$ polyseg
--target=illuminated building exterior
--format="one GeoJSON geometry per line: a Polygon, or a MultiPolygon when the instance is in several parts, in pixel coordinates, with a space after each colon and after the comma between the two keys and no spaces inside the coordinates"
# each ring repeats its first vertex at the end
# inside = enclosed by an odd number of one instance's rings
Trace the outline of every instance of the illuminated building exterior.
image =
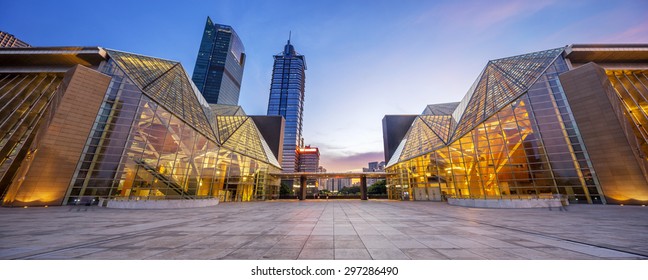
{"type": "Polygon", "coordinates": [[[279,115],[285,117],[285,126],[283,138],[283,147],[281,163],[283,172],[295,172],[298,166],[297,149],[302,138],[302,125],[305,90],[305,74],[306,66],[305,57],[297,53],[288,39],[283,52],[274,56],[274,62],[271,87],[270,91],[267,115],[279,115]]]}
{"type": "Polygon", "coordinates": [[[522,199],[552,196],[558,194],[566,196],[571,203],[610,203],[645,204],[648,200],[648,133],[645,128],[648,123],[648,45],[572,45],[565,47],[489,61],[486,66],[461,102],[430,105],[418,116],[386,116],[383,122],[385,153],[389,158],[386,170],[391,174],[387,179],[388,192],[391,199],[425,200],[439,193],[448,198],[491,200],[522,199]],[[406,123],[407,131],[399,140],[399,145],[394,149],[393,144],[403,129],[403,125],[390,125],[409,118],[413,120],[406,123]]]}
{"type": "Polygon", "coordinates": [[[96,47],[52,47],[48,48],[14,48],[0,49],[0,130],[0,190],[3,206],[58,205],[88,203],[99,198],[126,200],[141,200],[218,198],[222,201],[262,200],[278,192],[279,181],[269,174],[280,172],[280,166],[252,119],[237,106],[208,105],[179,62],[96,47]]]}
{"type": "Polygon", "coordinates": [[[208,16],[192,77],[192,80],[200,92],[201,92],[208,103],[213,104],[238,105],[239,97],[246,56],[244,47],[240,39],[237,34],[231,26],[219,24],[214,24],[208,16]]]}
{"type": "Polygon", "coordinates": [[[0,48],[23,48],[30,47],[30,45],[23,41],[17,38],[11,34],[9,34],[0,30],[0,48]]]}
{"type": "Polygon", "coordinates": [[[319,167],[319,163],[320,155],[318,147],[312,147],[308,145],[307,147],[297,149],[298,159],[298,168],[297,172],[320,172],[319,167]]]}

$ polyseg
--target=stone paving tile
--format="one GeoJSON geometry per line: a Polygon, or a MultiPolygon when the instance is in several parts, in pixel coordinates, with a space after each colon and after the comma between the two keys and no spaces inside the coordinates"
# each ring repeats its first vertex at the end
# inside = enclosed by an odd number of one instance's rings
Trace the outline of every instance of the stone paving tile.
{"type": "Polygon", "coordinates": [[[183,237],[173,236],[164,236],[160,237],[155,237],[143,240],[142,242],[132,243],[132,247],[149,248],[167,248],[165,249],[176,248],[185,245],[192,242],[192,240],[183,237]]]}
{"type": "Polygon", "coordinates": [[[83,259],[104,260],[112,260],[135,259],[144,259],[161,253],[167,251],[167,249],[112,249],[108,250],[104,250],[85,255],[84,254],[83,259]]]}
{"type": "Polygon", "coordinates": [[[333,239],[329,241],[325,241],[307,240],[304,246],[305,249],[311,249],[318,248],[316,249],[332,248],[330,249],[335,248],[333,239]]]}
{"type": "Polygon", "coordinates": [[[328,249],[310,248],[304,248],[300,253],[298,259],[317,260],[333,260],[334,258],[334,249],[332,248],[328,249]]]}
{"type": "Polygon", "coordinates": [[[461,248],[461,246],[442,240],[434,239],[435,240],[426,239],[422,239],[424,240],[419,240],[417,241],[429,248],[436,249],[450,249],[461,248]]]}
{"type": "Polygon", "coordinates": [[[206,249],[186,248],[181,249],[174,249],[168,250],[158,254],[150,256],[146,259],[165,260],[211,260],[220,259],[226,256],[236,250],[231,248],[210,248],[206,249]]]}
{"type": "Polygon", "coordinates": [[[274,248],[296,249],[304,248],[304,244],[305,244],[309,237],[308,235],[289,235],[278,241],[273,247],[274,248]]]}
{"type": "Polygon", "coordinates": [[[402,250],[398,249],[386,249],[380,248],[382,249],[366,249],[368,250],[370,254],[372,259],[377,260],[408,260],[410,259],[402,250]]]}
{"type": "Polygon", "coordinates": [[[416,248],[412,248],[414,249],[402,249],[402,252],[407,255],[410,259],[415,260],[445,260],[449,258],[433,249],[425,248],[427,249],[416,248]]]}
{"type": "Polygon", "coordinates": [[[390,242],[396,246],[396,247],[401,249],[414,248],[427,248],[429,247],[424,244],[423,244],[418,241],[411,239],[407,239],[409,240],[390,240],[390,242]]]}
{"type": "Polygon", "coordinates": [[[337,258],[412,259],[648,259],[648,239],[645,232],[648,227],[648,208],[595,205],[572,205],[568,212],[550,211],[546,209],[482,209],[455,207],[442,203],[378,201],[322,201],[280,201],[237,203],[223,203],[215,207],[192,209],[145,210],[110,209],[94,207],[0,208],[0,224],[9,226],[0,228],[0,259],[147,259],[333,259],[337,258]]]}
{"type": "Polygon", "coordinates": [[[341,240],[350,241],[361,241],[361,238],[357,235],[337,235],[339,236],[334,236],[334,240],[337,241],[343,241],[341,240]]]}
{"type": "Polygon", "coordinates": [[[39,255],[31,258],[26,258],[29,259],[52,260],[60,260],[77,259],[81,259],[85,256],[89,254],[105,250],[108,250],[104,248],[75,248],[73,249],[57,251],[51,253],[39,255]]]}
{"type": "MultiPolygon", "coordinates": [[[[468,249],[472,253],[480,256],[484,259],[493,260],[524,260],[525,258],[507,251],[505,249],[491,248],[478,248],[476,249],[468,249]]],[[[457,259],[456,257],[452,259],[457,259]]],[[[463,259],[462,257],[458,259],[463,259]]]]}
{"type": "Polygon", "coordinates": [[[238,249],[232,252],[221,258],[221,259],[240,260],[255,260],[262,259],[262,258],[266,253],[270,249],[249,249],[245,248],[247,249],[238,249]]]}
{"type": "Polygon", "coordinates": [[[262,259],[283,260],[294,260],[298,258],[302,250],[300,249],[293,249],[277,248],[273,248],[269,250],[263,255],[262,259]]]}
{"type": "Polygon", "coordinates": [[[336,239],[334,242],[335,249],[365,249],[365,246],[361,240],[342,240],[336,239]]]}
{"type": "Polygon", "coordinates": [[[473,260],[481,260],[488,259],[471,251],[472,250],[464,249],[437,249],[435,250],[444,255],[449,259],[473,260]]]}
{"type": "Polygon", "coordinates": [[[554,256],[559,256],[559,259],[576,260],[589,260],[600,259],[602,258],[598,257],[569,250],[561,248],[547,247],[541,247],[539,248],[533,248],[536,250],[550,254],[554,256]]]}
{"type": "Polygon", "coordinates": [[[542,248],[511,248],[506,251],[519,256],[525,259],[538,260],[544,260],[561,259],[560,255],[558,251],[552,251],[553,248],[547,248],[540,250],[542,248]]]}
{"type": "Polygon", "coordinates": [[[389,241],[389,239],[383,236],[361,236],[362,241],[364,244],[366,248],[396,248],[396,246],[389,241]]]}
{"type": "Polygon", "coordinates": [[[367,250],[368,249],[337,249],[336,247],[335,252],[335,259],[338,260],[366,260],[371,259],[371,256],[367,250]]]}
{"type": "Polygon", "coordinates": [[[254,248],[258,249],[263,248],[269,248],[267,249],[274,247],[280,240],[284,239],[284,236],[278,235],[262,235],[252,240],[246,244],[241,247],[244,248],[254,248]]]}

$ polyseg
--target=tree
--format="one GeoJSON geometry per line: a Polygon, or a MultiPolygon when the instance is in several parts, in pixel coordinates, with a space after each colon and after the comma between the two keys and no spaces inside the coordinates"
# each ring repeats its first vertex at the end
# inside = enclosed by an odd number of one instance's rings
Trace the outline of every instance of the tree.
{"type": "Polygon", "coordinates": [[[282,182],[280,189],[280,195],[293,195],[294,193],[293,189],[292,187],[287,185],[283,183],[282,182]]]}
{"type": "Polygon", "coordinates": [[[376,195],[383,194],[387,194],[386,184],[385,180],[381,180],[371,185],[368,189],[368,194],[372,194],[376,195]]]}
{"type": "Polygon", "coordinates": [[[339,192],[343,194],[356,194],[360,193],[360,188],[356,186],[351,186],[353,187],[346,187],[342,188],[339,192]]]}

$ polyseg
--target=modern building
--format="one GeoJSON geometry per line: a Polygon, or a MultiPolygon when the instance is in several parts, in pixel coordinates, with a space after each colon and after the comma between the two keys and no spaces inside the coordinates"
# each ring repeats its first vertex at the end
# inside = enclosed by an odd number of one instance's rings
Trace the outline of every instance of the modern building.
{"type": "Polygon", "coordinates": [[[2,31],[0,29],[0,48],[24,48],[31,47],[30,45],[23,41],[17,38],[13,35],[2,31]]]}
{"type": "MultiPolygon", "coordinates": [[[[384,172],[385,170],[385,164],[387,164],[383,161],[379,162],[375,161],[377,162],[369,162],[367,168],[363,168],[363,172],[384,172]]],[[[368,186],[372,185],[376,183],[380,180],[382,180],[383,179],[373,178],[367,178],[367,184],[368,186]]]]}
{"type": "Polygon", "coordinates": [[[296,52],[289,39],[282,52],[274,56],[274,62],[267,115],[279,115],[285,117],[285,124],[281,164],[284,172],[295,172],[298,168],[298,163],[297,150],[302,140],[302,126],[304,102],[305,90],[305,78],[306,62],[304,56],[296,52]]]}
{"type": "Polygon", "coordinates": [[[197,88],[202,94],[208,103],[213,104],[238,105],[240,91],[246,56],[243,44],[240,38],[231,26],[213,23],[208,16],[197,57],[192,79],[197,88]]]}
{"type": "Polygon", "coordinates": [[[280,166],[252,119],[236,106],[209,105],[192,82],[179,62],[96,47],[0,48],[0,179],[0,192],[4,206],[59,205],[96,202],[100,198],[126,201],[215,198],[225,201],[262,200],[278,193],[279,181],[270,174],[280,172],[280,166]]]}
{"type": "Polygon", "coordinates": [[[303,148],[297,148],[298,162],[298,167],[297,172],[319,172],[320,170],[319,162],[320,156],[319,149],[316,147],[312,147],[308,145],[303,148]]]}
{"type": "Polygon", "coordinates": [[[383,161],[379,162],[369,162],[367,172],[375,172],[384,171],[385,165],[386,163],[383,161]]]}
{"type": "MultiPolygon", "coordinates": [[[[320,155],[318,147],[312,147],[309,145],[305,146],[305,147],[297,149],[297,153],[298,163],[297,172],[320,172],[319,167],[319,161],[320,155]]],[[[315,179],[307,179],[306,184],[309,186],[319,187],[319,180],[315,179]]]]}
{"type": "Polygon", "coordinates": [[[569,46],[489,61],[461,102],[456,103],[429,105],[421,115],[414,116],[409,123],[402,121],[410,116],[386,116],[383,122],[385,153],[390,158],[386,169],[390,173],[387,183],[390,199],[430,199],[440,194],[446,197],[489,201],[564,196],[572,203],[603,204],[607,203],[646,204],[648,199],[648,121],[648,45],[571,45],[569,46]]]}
{"type": "Polygon", "coordinates": [[[352,179],[350,178],[328,178],[326,182],[326,189],[327,189],[333,192],[337,192],[346,187],[351,187],[353,186],[352,179]]]}

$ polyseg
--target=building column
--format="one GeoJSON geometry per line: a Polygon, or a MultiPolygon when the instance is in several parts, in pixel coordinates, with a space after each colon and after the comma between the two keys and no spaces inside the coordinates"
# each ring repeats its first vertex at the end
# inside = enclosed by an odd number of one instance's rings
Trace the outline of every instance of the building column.
{"type": "Polygon", "coordinates": [[[366,200],[368,199],[367,194],[367,180],[366,175],[362,175],[360,179],[361,179],[360,182],[361,183],[360,187],[361,193],[361,200],[366,200]]]}
{"type": "Polygon", "coordinates": [[[307,192],[307,180],[306,176],[302,175],[301,177],[300,175],[300,183],[299,200],[305,200],[307,192]]]}

